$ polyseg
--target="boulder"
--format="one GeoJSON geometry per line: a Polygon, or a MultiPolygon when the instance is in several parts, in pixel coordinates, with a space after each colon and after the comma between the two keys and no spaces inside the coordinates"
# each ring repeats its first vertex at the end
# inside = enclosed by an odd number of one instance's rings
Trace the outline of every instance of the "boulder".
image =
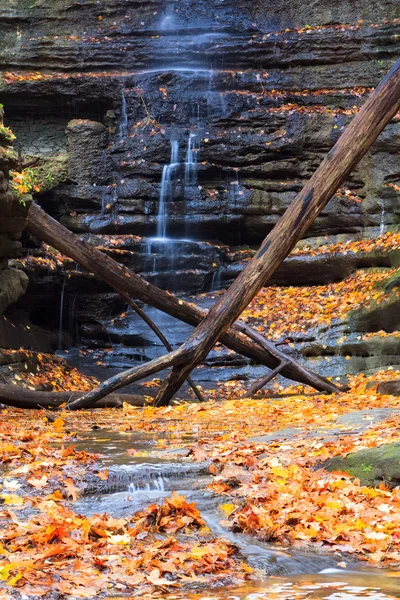
{"type": "Polygon", "coordinates": [[[329,460],[324,466],[328,471],[344,471],[359,479],[362,485],[377,487],[380,483],[384,483],[393,488],[400,485],[400,443],[393,443],[348,454],[346,457],[339,456],[329,460]]]}
{"type": "Polygon", "coordinates": [[[25,292],[27,288],[29,280],[26,274],[19,270],[11,268],[8,268],[0,270],[0,315],[12,304],[16,302],[25,292]]]}

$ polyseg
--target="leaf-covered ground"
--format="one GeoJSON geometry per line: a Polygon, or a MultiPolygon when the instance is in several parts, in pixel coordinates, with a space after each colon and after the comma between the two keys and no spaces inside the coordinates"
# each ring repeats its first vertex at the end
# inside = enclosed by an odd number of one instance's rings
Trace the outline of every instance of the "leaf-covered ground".
{"type": "MultiPolygon", "coordinates": [[[[87,472],[106,481],[109,472],[95,455],[75,450],[71,442],[78,432],[97,428],[123,432],[135,431],[156,433],[159,437],[157,447],[148,455],[166,454],[163,439],[174,432],[177,436],[175,446],[184,448],[189,461],[210,461],[211,489],[223,498],[224,520],[227,526],[270,542],[318,549],[323,552],[334,552],[342,567],[350,555],[379,566],[400,565],[400,490],[366,488],[342,473],[329,473],[317,466],[329,457],[400,440],[399,397],[378,395],[373,388],[367,389],[368,377],[354,377],[350,392],[335,396],[306,394],[256,400],[231,400],[201,404],[184,404],[159,409],[152,407],[62,413],[54,420],[53,414],[9,409],[3,411],[0,427],[0,452],[2,479],[0,521],[0,579],[2,583],[2,598],[11,598],[14,592],[42,597],[54,588],[69,596],[90,598],[100,594],[162,593],[183,586],[244,581],[254,576],[233,544],[210,533],[196,507],[175,493],[160,506],[152,505],[140,513],[121,519],[109,515],[81,516],[74,511],[73,500],[78,496],[87,472]],[[393,409],[393,416],[360,434],[337,421],[338,416],[367,407],[393,409]],[[290,427],[291,434],[283,432],[273,440],[258,438],[290,427]],[[184,433],[196,433],[198,442],[185,441],[184,433]]],[[[379,381],[400,375],[390,371],[378,375],[379,381]]],[[[127,453],[134,456],[137,451],[128,448],[127,453]]]]}

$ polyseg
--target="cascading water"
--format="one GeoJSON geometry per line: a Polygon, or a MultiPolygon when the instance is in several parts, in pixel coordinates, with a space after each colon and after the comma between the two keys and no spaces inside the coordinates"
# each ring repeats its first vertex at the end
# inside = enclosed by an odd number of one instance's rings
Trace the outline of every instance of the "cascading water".
{"type": "Polygon", "coordinates": [[[196,183],[197,173],[198,151],[199,151],[198,144],[198,134],[191,132],[189,135],[188,142],[185,165],[185,186],[193,185],[196,183]]]}
{"type": "Polygon", "coordinates": [[[379,235],[383,235],[384,234],[385,226],[385,204],[383,199],[382,198],[381,205],[380,225],[379,231],[379,235]]]}
{"type": "Polygon", "coordinates": [[[59,336],[58,343],[59,349],[60,351],[62,349],[63,331],[64,305],[65,295],[66,280],[64,276],[63,283],[61,292],[60,307],[59,328],[59,336]]]}
{"type": "Polygon", "coordinates": [[[157,272],[157,256],[161,255],[164,268],[171,272],[174,271],[174,266],[176,249],[179,244],[188,241],[181,239],[170,237],[168,229],[169,222],[168,203],[174,200],[175,196],[175,189],[177,184],[181,183],[180,174],[184,173],[184,190],[188,187],[196,184],[197,178],[198,155],[200,138],[198,133],[190,132],[188,138],[185,159],[183,163],[179,161],[180,148],[178,140],[171,140],[170,162],[163,167],[159,200],[159,205],[157,219],[157,234],[155,238],[149,238],[146,243],[145,248],[146,255],[151,256],[151,273],[154,277],[157,272]]]}
{"type": "Polygon", "coordinates": [[[176,140],[171,141],[171,147],[170,164],[163,166],[160,195],[158,216],[157,233],[157,238],[165,240],[167,239],[167,224],[168,220],[167,203],[173,196],[173,186],[176,174],[179,167],[179,142],[176,140]]]}

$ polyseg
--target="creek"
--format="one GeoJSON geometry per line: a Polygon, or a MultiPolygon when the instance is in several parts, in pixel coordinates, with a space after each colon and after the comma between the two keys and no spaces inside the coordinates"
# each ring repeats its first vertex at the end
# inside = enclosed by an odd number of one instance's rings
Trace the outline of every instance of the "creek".
{"type": "Polygon", "coordinates": [[[221,524],[224,514],[220,507],[226,501],[226,497],[213,494],[206,488],[211,479],[207,463],[196,463],[187,458],[188,446],[198,440],[199,431],[178,433],[162,432],[153,433],[129,432],[118,433],[95,428],[92,432],[77,434],[76,449],[100,453],[103,467],[108,468],[108,480],[102,481],[96,476],[85,481],[84,496],[75,502],[74,511],[89,515],[107,513],[119,517],[138,511],[153,503],[159,503],[173,491],[185,496],[188,502],[194,502],[207,525],[215,535],[229,540],[237,546],[245,562],[255,569],[257,579],[246,585],[233,585],[222,588],[201,588],[201,593],[177,592],[161,596],[167,600],[178,599],[197,600],[262,600],[271,599],[290,600],[300,598],[339,600],[356,600],[368,598],[378,600],[400,597],[399,572],[371,567],[362,562],[346,558],[346,570],[337,565],[343,559],[332,553],[321,551],[300,551],[269,543],[264,543],[247,535],[232,532],[221,524]]]}

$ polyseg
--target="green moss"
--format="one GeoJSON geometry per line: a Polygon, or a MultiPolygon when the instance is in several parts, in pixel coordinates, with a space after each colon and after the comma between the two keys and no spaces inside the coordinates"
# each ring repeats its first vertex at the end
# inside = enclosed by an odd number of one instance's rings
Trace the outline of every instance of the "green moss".
{"type": "Polygon", "coordinates": [[[393,487],[400,485],[400,443],[394,443],[381,446],[377,448],[372,448],[349,454],[345,457],[336,457],[330,460],[325,464],[325,468],[330,471],[344,471],[359,479],[361,484],[369,486],[376,487],[383,482],[393,487]]]}
{"type": "Polygon", "coordinates": [[[0,142],[9,145],[11,145],[16,138],[12,131],[9,127],[4,126],[4,124],[0,124],[0,142]]]}
{"type": "Polygon", "coordinates": [[[34,169],[40,191],[41,192],[46,192],[67,180],[67,156],[63,157],[60,157],[48,159],[41,159],[40,163],[34,169]]]}

